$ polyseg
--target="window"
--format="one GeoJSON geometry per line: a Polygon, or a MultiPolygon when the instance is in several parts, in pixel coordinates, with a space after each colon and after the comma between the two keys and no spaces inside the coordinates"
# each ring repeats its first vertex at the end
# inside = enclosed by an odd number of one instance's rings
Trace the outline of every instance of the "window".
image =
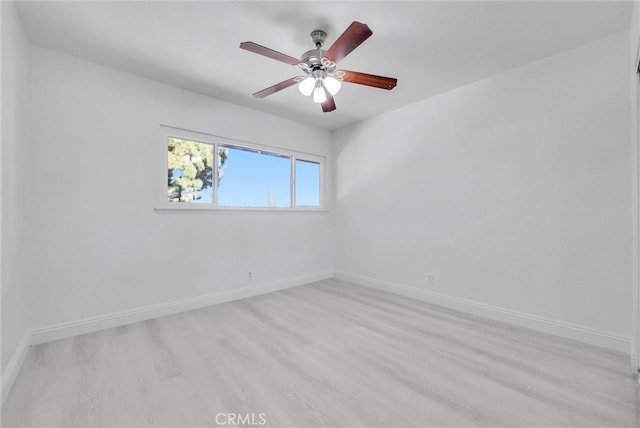
{"type": "Polygon", "coordinates": [[[295,180],[296,184],[295,191],[295,200],[297,206],[320,206],[320,201],[319,197],[320,193],[320,163],[306,160],[296,159],[295,164],[295,180]]]}
{"type": "Polygon", "coordinates": [[[211,203],[213,199],[212,195],[213,161],[213,146],[209,144],[169,137],[167,141],[168,176],[168,201],[176,202],[211,203]]]}
{"type": "Polygon", "coordinates": [[[224,160],[218,186],[219,193],[218,202],[220,206],[291,207],[291,157],[286,155],[272,153],[259,150],[235,146],[224,146],[226,158],[218,157],[224,160]]]}
{"type": "Polygon", "coordinates": [[[322,179],[324,158],[315,155],[277,149],[184,131],[176,131],[163,136],[165,142],[167,174],[165,178],[166,190],[163,207],[170,209],[225,209],[232,208],[317,210],[323,208],[323,190],[322,179]]]}

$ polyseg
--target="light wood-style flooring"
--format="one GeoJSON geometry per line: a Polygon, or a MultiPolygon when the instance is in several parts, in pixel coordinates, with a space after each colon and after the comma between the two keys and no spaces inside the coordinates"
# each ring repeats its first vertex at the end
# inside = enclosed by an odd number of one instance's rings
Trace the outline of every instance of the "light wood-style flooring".
{"type": "Polygon", "coordinates": [[[401,426],[440,427],[497,426],[526,427],[585,427],[640,426],[639,386],[630,373],[628,356],[438,307],[407,298],[335,280],[326,281],[58,341],[32,347],[2,412],[2,426],[221,426],[229,421],[246,426],[293,427],[372,427],[401,426]]]}

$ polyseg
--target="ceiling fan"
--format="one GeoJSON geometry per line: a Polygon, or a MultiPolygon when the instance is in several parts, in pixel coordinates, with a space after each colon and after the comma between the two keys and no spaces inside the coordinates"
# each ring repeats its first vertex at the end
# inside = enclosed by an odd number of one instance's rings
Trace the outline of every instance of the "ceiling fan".
{"type": "Polygon", "coordinates": [[[305,75],[291,78],[252,94],[258,98],[263,98],[284,89],[297,84],[301,93],[306,96],[313,95],[314,102],[321,104],[323,112],[329,112],[337,109],[333,96],[339,91],[342,82],[358,84],[389,90],[393,89],[397,83],[397,79],[341,69],[336,69],[338,63],[373,34],[366,24],[354,21],[338,38],[328,50],[322,49],[328,33],[321,30],[314,30],[310,35],[316,48],[306,52],[298,59],[257,44],[253,42],[240,42],[240,48],[292,65],[297,66],[304,71],[305,75]]]}

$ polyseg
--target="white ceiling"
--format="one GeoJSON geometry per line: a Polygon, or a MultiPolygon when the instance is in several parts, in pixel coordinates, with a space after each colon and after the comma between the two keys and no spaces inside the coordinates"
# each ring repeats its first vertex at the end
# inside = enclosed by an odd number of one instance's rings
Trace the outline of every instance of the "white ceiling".
{"type": "Polygon", "coordinates": [[[187,1],[70,2],[30,1],[18,3],[18,10],[29,38],[32,43],[172,85],[314,125],[334,129],[470,83],[627,28],[630,24],[631,2],[471,1],[349,2],[187,1]],[[295,57],[312,48],[309,33],[316,28],[328,32],[327,49],[353,20],[367,23],[374,34],[339,64],[339,68],[398,78],[398,86],[390,91],[346,83],[335,97],[337,111],[326,113],[292,87],[263,99],[254,99],[252,93],[301,73],[296,67],[239,49],[239,42],[252,41],[295,57]]]}

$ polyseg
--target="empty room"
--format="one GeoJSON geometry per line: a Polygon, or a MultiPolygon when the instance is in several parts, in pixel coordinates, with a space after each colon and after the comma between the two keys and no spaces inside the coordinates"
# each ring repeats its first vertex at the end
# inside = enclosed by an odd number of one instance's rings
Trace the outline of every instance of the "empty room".
{"type": "Polygon", "coordinates": [[[2,427],[88,427],[195,426],[294,427],[640,427],[640,320],[639,202],[640,5],[638,1],[18,1],[0,1],[1,25],[0,266],[2,427]]]}

